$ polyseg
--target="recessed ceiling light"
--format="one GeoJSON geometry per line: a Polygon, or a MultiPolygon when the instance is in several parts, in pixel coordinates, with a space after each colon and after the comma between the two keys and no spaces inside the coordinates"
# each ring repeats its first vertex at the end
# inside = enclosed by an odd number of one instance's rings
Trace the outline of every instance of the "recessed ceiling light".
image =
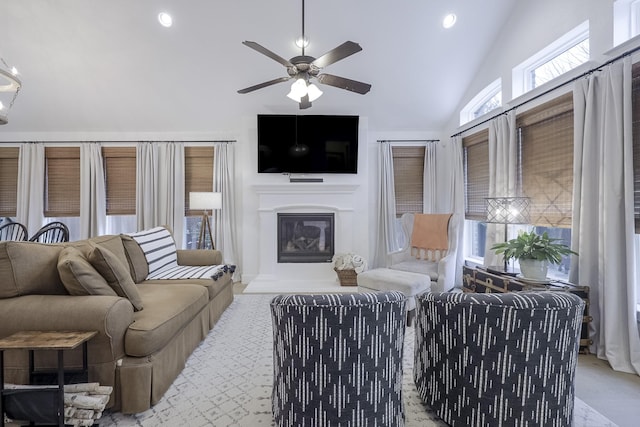
{"type": "Polygon", "coordinates": [[[444,18],[442,24],[445,29],[451,28],[455,25],[457,18],[455,14],[451,13],[448,13],[444,18]]]}
{"type": "Polygon", "coordinates": [[[158,20],[161,25],[165,27],[171,27],[172,25],[172,16],[165,12],[161,12],[158,16],[158,20]]]}
{"type": "Polygon", "coordinates": [[[306,47],[304,48],[308,47],[309,43],[309,39],[306,35],[303,39],[302,35],[295,40],[295,43],[298,48],[306,47]]]}

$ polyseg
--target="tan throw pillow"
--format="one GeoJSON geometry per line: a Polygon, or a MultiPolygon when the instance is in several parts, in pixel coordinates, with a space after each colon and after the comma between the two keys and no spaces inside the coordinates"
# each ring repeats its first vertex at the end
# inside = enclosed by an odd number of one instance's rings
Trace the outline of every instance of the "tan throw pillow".
{"type": "Polygon", "coordinates": [[[95,246],[88,254],[88,260],[93,266],[104,278],[110,287],[111,286],[117,295],[127,298],[131,302],[136,312],[143,309],[142,301],[136,286],[131,276],[127,267],[109,250],[99,246],[95,246]]]}
{"type": "Polygon", "coordinates": [[[70,295],[78,296],[95,295],[102,295],[117,296],[115,292],[101,275],[89,262],[82,254],[79,250],[73,247],[66,247],[60,253],[58,259],[57,267],[59,275],[64,286],[70,295]]]}

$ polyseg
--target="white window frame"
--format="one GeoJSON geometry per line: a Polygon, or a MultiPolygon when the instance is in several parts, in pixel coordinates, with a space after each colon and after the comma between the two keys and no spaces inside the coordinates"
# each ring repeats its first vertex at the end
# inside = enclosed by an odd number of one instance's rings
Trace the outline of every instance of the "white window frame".
{"type": "Polygon", "coordinates": [[[616,0],[613,5],[614,25],[614,46],[617,46],[640,34],[640,0],[616,0]]]}
{"type": "Polygon", "coordinates": [[[532,77],[533,71],[537,68],[553,59],[579,43],[589,38],[589,21],[587,20],[565,34],[529,58],[517,66],[512,69],[512,89],[513,99],[534,89],[534,83],[532,77]]]}
{"type": "Polygon", "coordinates": [[[460,112],[460,124],[461,126],[476,119],[475,112],[482,106],[497,94],[502,91],[502,79],[498,78],[484,88],[465,105],[460,112]]]}

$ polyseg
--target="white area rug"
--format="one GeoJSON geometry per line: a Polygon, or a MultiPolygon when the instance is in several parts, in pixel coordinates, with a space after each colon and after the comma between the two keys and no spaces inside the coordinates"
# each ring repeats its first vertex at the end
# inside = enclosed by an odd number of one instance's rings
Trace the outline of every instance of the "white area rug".
{"type": "MultiPolygon", "coordinates": [[[[135,415],[106,412],[99,421],[101,426],[210,426],[221,427],[232,426],[249,427],[274,426],[270,403],[272,383],[272,335],[269,303],[274,295],[236,295],[236,299],[223,315],[218,323],[187,361],[187,365],[159,403],[149,410],[135,415]]],[[[408,328],[405,341],[404,374],[403,392],[407,427],[433,427],[446,426],[421,401],[412,378],[413,328],[408,328]]],[[[574,420],[574,427],[616,427],[613,423],[576,397],[574,420]]]]}

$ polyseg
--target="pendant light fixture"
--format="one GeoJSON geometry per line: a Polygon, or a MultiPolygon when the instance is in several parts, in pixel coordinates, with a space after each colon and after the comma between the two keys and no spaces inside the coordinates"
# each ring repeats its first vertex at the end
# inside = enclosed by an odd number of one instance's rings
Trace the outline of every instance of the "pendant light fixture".
{"type": "Polygon", "coordinates": [[[2,57],[0,57],[0,125],[8,124],[8,114],[12,107],[16,99],[22,85],[21,81],[17,76],[19,71],[14,67],[10,67],[2,57]]]}

